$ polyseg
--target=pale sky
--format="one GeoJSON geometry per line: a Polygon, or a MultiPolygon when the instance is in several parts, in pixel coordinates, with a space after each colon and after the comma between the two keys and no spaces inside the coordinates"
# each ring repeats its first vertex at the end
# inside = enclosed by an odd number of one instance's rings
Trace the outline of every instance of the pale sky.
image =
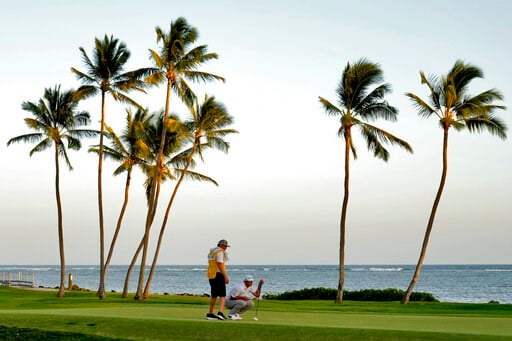
{"type": "MultiPolygon", "coordinates": [[[[203,69],[226,77],[226,84],[192,85],[200,98],[206,91],[224,103],[235,119],[234,127],[241,133],[228,138],[232,148],[227,155],[211,151],[197,169],[215,178],[221,186],[188,182],[179,189],[158,264],[205,264],[207,250],[223,237],[231,242],[230,256],[232,264],[338,264],[339,220],[343,190],[343,140],[337,136],[338,120],[325,114],[318,101],[318,95],[336,102],[335,90],[345,64],[363,57],[380,64],[394,91],[387,100],[401,111],[397,123],[376,122],[413,145],[414,155],[390,146],[391,159],[386,163],[371,156],[359,134],[355,136],[359,158],[351,163],[351,193],[348,210],[346,264],[416,264],[441,172],[442,132],[435,120],[421,119],[403,93],[411,91],[426,99],[427,88],[420,84],[419,71],[435,75],[445,74],[459,58],[482,68],[485,78],[469,85],[472,94],[495,87],[503,93],[508,110],[497,113],[512,128],[512,73],[509,66],[512,53],[512,3],[506,0],[394,1],[159,1],[155,0],[83,1],[41,1],[17,0],[3,3],[0,15],[0,87],[3,123],[0,132],[1,175],[0,180],[0,264],[59,264],[52,151],[28,155],[32,145],[23,144],[6,147],[7,139],[29,132],[22,119],[31,115],[20,108],[23,101],[38,101],[45,88],[60,84],[65,89],[81,85],[70,72],[70,66],[84,71],[79,46],[91,54],[95,38],[110,34],[126,43],[132,54],[126,70],[149,66],[148,49],[157,49],[155,30],[156,25],[167,31],[171,22],[181,15],[200,31],[199,42],[220,56],[203,69]]],[[[432,264],[512,263],[512,197],[512,138],[503,141],[486,133],[478,134],[450,131],[448,176],[425,262],[432,264]]],[[[69,172],[62,163],[61,193],[63,204],[67,264],[98,264],[99,242],[96,183],[97,157],[87,153],[87,146],[99,142],[90,139],[79,152],[68,152],[75,171],[69,172]]],[[[142,235],[146,211],[141,172],[134,174],[129,207],[112,264],[128,264],[142,235]]],[[[106,161],[104,169],[104,200],[106,239],[110,241],[123,198],[124,175],[113,177],[114,163],[106,161]]],[[[120,132],[124,119],[124,107],[108,99],[107,122],[120,132]]],[[[153,112],[164,107],[163,89],[152,89],[147,96],[134,96],[153,112]]],[[[82,102],[80,108],[90,111],[94,128],[99,128],[100,96],[82,102]]],[[[161,207],[165,205],[174,186],[168,182],[162,192],[161,207]]],[[[183,119],[187,113],[177,104],[174,108],[183,119]]],[[[161,219],[157,218],[152,231],[159,230],[161,219]]]]}

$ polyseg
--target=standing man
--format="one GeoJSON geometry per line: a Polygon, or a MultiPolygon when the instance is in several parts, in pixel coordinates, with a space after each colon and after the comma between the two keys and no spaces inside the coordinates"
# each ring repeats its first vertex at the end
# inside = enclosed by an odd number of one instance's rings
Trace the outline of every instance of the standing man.
{"type": "Polygon", "coordinates": [[[208,277],[211,289],[211,296],[210,300],[209,311],[205,318],[208,320],[225,320],[226,318],[223,313],[225,304],[226,290],[226,286],[229,282],[229,279],[225,265],[227,258],[226,250],[229,246],[228,241],[224,239],[221,239],[215,248],[211,248],[208,254],[208,266],[207,277],[208,277]],[[218,296],[220,299],[218,312],[216,315],[213,313],[218,296]]]}
{"type": "Polygon", "coordinates": [[[253,276],[249,275],[245,277],[243,282],[233,287],[230,292],[226,302],[226,307],[230,309],[228,313],[228,317],[233,320],[240,320],[243,318],[239,315],[253,308],[254,304],[251,298],[249,298],[248,294],[251,293],[254,297],[259,298],[262,284],[264,283],[264,279],[260,279],[257,290],[253,292],[252,284],[253,286],[253,276]]]}

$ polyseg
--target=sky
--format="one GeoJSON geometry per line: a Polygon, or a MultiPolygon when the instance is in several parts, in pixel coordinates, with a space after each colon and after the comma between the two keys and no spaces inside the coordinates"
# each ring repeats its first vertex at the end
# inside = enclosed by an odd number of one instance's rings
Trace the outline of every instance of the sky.
{"type": "MultiPolygon", "coordinates": [[[[29,157],[30,144],[5,145],[9,138],[30,132],[22,120],[30,114],[21,109],[21,102],[41,99],[45,88],[60,84],[66,90],[80,85],[69,68],[85,70],[78,47],[91,54],[95,38],[110,34],[124,42],[132,54],[125,70],[151,66],[147,49],[157,49],[155,26],[167,31],[171,22],[181,16],[200,31],[198,44],[208,44],[209,51],[218,53],[219,59],[206,64],[203,69],[226,77],[226,83],[198,84],[191,86],[200,97],[209,93],[225,104],[239,133],[228,137],[231,147],[228,154],[210,151],[196,169],[216,179],[220,187],[202,183],[186,182],[180,189],[170,219],[158,264],[205,264],[207,251],[223,238],[229,240],[231,264],[338,264],[339,223],[343,193],[343,140],[337,136],[338,119],[326,115],[317,99],[321,96],[336,103],[335,91],[346,63],[365,58],[380,65],[394,92],[386,99],[400,111],[397,123],[381,121],[374,123],[411,143],[414,155],[392,146],[388,163],[373,157],[359,134],[354,137],[359,159],[351,161],[346,243],[346,264],[416,264],[441,172],[442,132],[436,120],[420,118],[404,94],[410,91],[426,99],[428,89],[420,83],[419,70],[436,75],[446,74],[458,58],[482,68],[485,77],[469,84],[472,95],[494,87],[504,94],[507,110],[497,114],[512,128],[512,74],[510,68],[512,25],[510,21],[512,3],[506,0],[358,1],[215,1],[133,0],[99,1],[20,0],[3,3],[0,15],[0,92],[2,99],[0,203],[0,264],[59,264],[53,160],[51,150],[29,157]]],[[[449,139],[449,166],[446,186],[441,200],[425,260],[425,264],[512,264],[512,173],[512,137],[504,141],[487,133],[451,132],[449,139]]],[[[66,264],[99,264],[99,233],[97,207],[97,158],[86,149],[99,141],[89,139],[80,152],[69,151],[73,172],[61,164],[61,194],[63,203],[66,264]]],[[[128,209],[112,263],[128,264],[143,232],[146,209],[141,172],[134,174],[128,209]]],[[[123,198],[124,176],[111,176],[116,165],[106,160],[103,173],[106,240],[110,241],[123,198]]],[[[107,123],[121,131],[126,108],[110,99],[106,103],[107,123]]],[[[163,87],[134,97],[153,111],[164,108],[163,87]]],[[[99,128],[100,96],[81,102],[80,108],[90,112],[94,128],[99,128]]],[[[166,204],[174,185],[169,182],[163,187],[161,201],[166,204]]],[[[188,114],[174,96],[172,107],[183,119],[188,114]]],[[[163,216],[159,213],[152,231],[157,232],[163,216]]]]}

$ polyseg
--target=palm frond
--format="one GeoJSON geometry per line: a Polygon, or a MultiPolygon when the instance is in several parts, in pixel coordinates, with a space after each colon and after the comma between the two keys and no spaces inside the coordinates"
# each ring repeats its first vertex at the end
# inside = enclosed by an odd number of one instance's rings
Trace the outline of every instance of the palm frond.
{"type": "Polygon", "coordinates": [[[367,104],[364,104],[357,109],[359,116],[364,119],[368,120],[372,120],[383,119],[393,122],[397,122],[398,111],[396,108],[390,105],[385,101],[375,102],[367,104]]]}
{"type": "Polygon", "coordinates": [[[58,147],[58,152],[60,156],[64,159],[69,170],[72,171],[73,169],[68,156],[67,153],[66,149],[63,144],[59,144],[58,147]]]}
{"type": "Polygon", "coordinates": [[[96,84],[96,80],[92,77],[72,67],[71,70],[76,76],[78,80],[88,85],[95,84],[96,84]]]}
{"type": "Polygon", "coordinates": [[[32,133],[30,134],[26,134],[15,137],[12,138],[8,140],[7,145],[8,146],[14,143],[33,143],[41,141],[44,137],[44,134],[40,133],[32,133]]]}
{"type": "Polygon", "coordinates": [[[35,153],[43,151],[51,147],[52,145],[52,140],[49,138],[45,138],[40,142],[29,152],[29,156],[31,156],[35,153]]]}
{"type": "Polygon", "coordinates": [[[80,140],[70,135],[66,135],[62,137],[67,140],[67,146],[69,149],[78,150],[81,148],[81,144],[80,140]]]}
{"type": "Polygon", "coordinates": [[[439,114],[428,104],[422,99],[418,96],[412,93],[406,93],[405,95],[410,99],[418,111],[418,113],[421,117],[425,118],[429,118],[432,114],[436,114],[439,118],[439,114]]]}
{"type": "Polygon", "coordinates": [[[319,97],[319,100],[323,107],[327,115],[333,116],[337,115],[341,115],[343,114],[342,111],[330,102],[322,97],[319,97]]]}
{"type": "Polygon", "coordinates": [[[201,81],[207,83],[205,82],[216,80],[220,81],[225,82],[225,78],[221,76],[206,72],[199,71],[193,70],[195,71],[190,71],[186,70],[188,71],[183,71],[183,74],[186,78],[195,82],[197,82],[201,81]]]}
{"type": "Polygon", "coordinates": [[[178,78],[173,84],[173,90],[182,100],[187,106],[191,106],[196,102],[197,98],[195,94],[188,85],[186,81],[182,78],[178,78]]]}
{"type": "Polygon", "coordinates": [[[465,121],[467,127],[470,132],[476,132],[480,133],[485,129],[492,135],[498,136],[500,139],[505,140],[507,136],[506,132],[507,128],[506,124],[500,119],[493,115],[488,116],[490,117],[473,117],[465,121]]]}
{"type": "MultiPolygon", "coordinates": [[[[204,182],[208,182],[212,183],[216,186],[220,185],[212,178],[200,173],[188,170],[185,173],[185,178],[187,179],[204,182]]],[[[176,168],[175,170],[177,173],[179,175],[183,174],[184,170],[182,169],[176,168]]]]}
{"type": "Polygon", "coordinates": [[[96,87],[91,85],[84,85],[80,87],[75,91],[74,95],[73,100],[78,102],[78,101],[92,97],[96,95],[99,91],[100,90],[96,87]]]}
{"type": "Polygon", "coordinates": [[[381,141],[388,144],[393,145],[397,145],[402,148],[411,153],[413,152],[411,146],[405,141],[384,130],[369,124],[366,123],[358,125],[366,141],[368,149],[374,152],[374,156],[384,159],[386,162],[388,158],[388,154],[384,147],[381,145],[381,141]]]}
{"type": "Polygon", "coordinates": [[[150,85],[157,86],[161,83],[166,79],[165,73],[163,72],[157,72],[149,76],[145,79],[145,82],[150,85]]]}

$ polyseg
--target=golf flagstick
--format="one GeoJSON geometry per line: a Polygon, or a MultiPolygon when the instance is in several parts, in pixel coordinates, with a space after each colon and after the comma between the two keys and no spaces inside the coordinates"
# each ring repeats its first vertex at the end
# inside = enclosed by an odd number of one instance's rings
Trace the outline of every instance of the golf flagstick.
{"type": "Polygon", "coordinates": [[[264,280],[262,279],[260,279],[258,284],[257,291],[259,295],[257,298],[256,311],[255,317],[253,319],[257,321],[258,320],[258,316],[259,302],[261,298],[261,289],[264,282],[264,280]]]}

